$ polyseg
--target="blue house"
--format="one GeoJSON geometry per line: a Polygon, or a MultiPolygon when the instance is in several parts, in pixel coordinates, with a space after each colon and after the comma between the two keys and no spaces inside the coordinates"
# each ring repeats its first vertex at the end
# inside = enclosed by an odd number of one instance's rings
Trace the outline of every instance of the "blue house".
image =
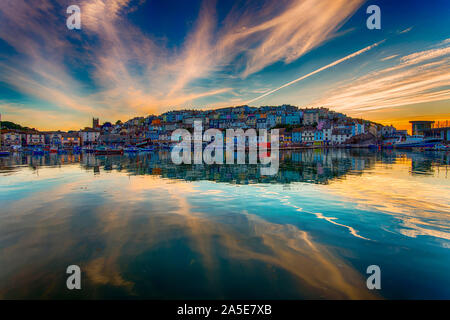
{"type": "Polygon", "coordinates": [[[321,130],[316,130],[314,133],[314,141],[323,141],[324,137],[323,135],[323,131],[321,130]]]}
{"type": "Polygon", "coordinates": [[[286,114],[285,121],[285,123],[289,125],[293,125],[300,124],[301,118],[299,113],[288,113],[290,114],[286,114]]]}
{"type": "Polygon", "coordinates": [[[292,142],[295,143],[301,143],[302,141],[302,130],[299,128],[294,128],[292,132],[292,142]]]}

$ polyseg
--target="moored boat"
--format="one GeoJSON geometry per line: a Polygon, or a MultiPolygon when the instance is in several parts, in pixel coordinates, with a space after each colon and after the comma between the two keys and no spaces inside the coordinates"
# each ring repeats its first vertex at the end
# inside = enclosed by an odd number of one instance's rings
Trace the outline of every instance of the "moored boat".
{"type": "Polygon", "coordinates": [[[32,150],[32,154],[35,155],[44,155],[45,152],[44,151],[42,148],[35,148],[32,150]]]}
{"type": "Polygon", "coordinates": [[[98,155],[114,155],[123,154],[123,149],[106,147],[107,146],[100,146],[95,149],[95,154],[98,155]]]}
{"type": "Polygon", "coordinates": [[[412,136],[408,136],[404,138],[402,138],[394,144],[395,149],[396,148],[432,148],[436,145],[442,143],[442,139],[436,138],[424,138],[423,136],[419,135],[414,135],[412,136]]]}
{"type": "Polygon", "coordinates": [[[154,148],[152,147],[145,147],[141,148],[138,148],[138,151],[141,152],[150,152],[154,150],[154,148]]]}
{"type": "Polygon", "coordinates": [[[94,153],[95,151],[95,149],[91,147],[83,147],[82,150],[83,152],[88,153],[94,153]]]}
{"type": "Polygon", "coordinates": [[[122,150],[126,153],[135,153],[139,152],[139,149],[135,147],[127,147],[122,150]]]}
{"type": "Polygon", "coordinates": [[[446,145],[441,143],[442,144],[437,144],[432,147],[425,148],[426,151],[450,151],[450,146],[446,145]]]}

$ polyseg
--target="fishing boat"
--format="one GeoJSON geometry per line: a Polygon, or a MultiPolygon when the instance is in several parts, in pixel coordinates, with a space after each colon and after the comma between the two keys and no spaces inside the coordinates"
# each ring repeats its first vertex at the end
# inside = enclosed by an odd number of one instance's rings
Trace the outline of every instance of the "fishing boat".
{"type": "Polygon", "coordinates": [[[51,154],[57,153],[58,152],[58,148],[56,147],[51,147],[49,151],[51,154]]]}
{"type": "Polygon", "coordinates": [[[154,150],[154,148],[152,147],[145,147],[141,148],[137,148],[139,149],[139,152],[150,152],[154,150]]]}
{"type": "Polygon", "coordinates": [[[10,152],[5,150],[0,150],[0,157],[5,157],[10,155],[10,152]]]}
{"type": "Polygon", "coordinates": [[[88,153],[94,153],[95,151],[95,149],[91,147],[83,147],[82,150],[83,152],[88,153]]]}
{"type": "Polygon", "coordinates": [[[431,148],[438,144],[442,144],[442,139],[438,138],[425,138],[421,135],[415,135],[411,136],[408,136],[400,138],[397,142],[394,143],[394,147],[397,148],[431,148]]]}
{"type": "Polygon", "coordinates": [[[450,151],[450,146],[443,144],[437,144],[432,147],[430,148],[425,148],[426,151],[450,151]]]}
{"type": "Polygon", "coordinates": [[[123,154],[123,149],[107,147],[105,146],[100,146],[95,149],[95,154],[98,155],[119,155],[123,154]]]}
{"type": "Polygon", "coordinates": [[[44,155],[44,150],[41,148],[35,148],[32,150],[32,154],[35,155],[44,155]]]}
{"type": "Polygon", "coordinates": [[[139,152],[139,149],[135,147],[127,147],[122,150],[126,153],[135,153],[139,152]]]}

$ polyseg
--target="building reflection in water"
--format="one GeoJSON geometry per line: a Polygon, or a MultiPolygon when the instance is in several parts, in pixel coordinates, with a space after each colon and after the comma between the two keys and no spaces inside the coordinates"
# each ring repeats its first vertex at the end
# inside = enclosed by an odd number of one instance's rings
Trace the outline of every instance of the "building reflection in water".
{"type": "Polygon", "coordinates": [[[115,170],[128,172],[134,175],[155,175],[170,179],[179,179],[189,181],[199,181],[203,180],[236,184],[273,183],[287,184],[294,182],[302,182],[322,184],[327,184],[331,180],[344,178],[349,174],[356,175],[373,169],[376,164],[410,163],[410,173],[414,175],[433,175],[435,171],[447,172],[450,161],[450,154],[442,152],[413,152],[389,150],[382,152],[374,152],[362,149],[347,149],[313,150],[309,149],[300,151],[286,151],[280,152],[280,167],[278,173],[273,176],[261,176],[259,165],[205,165],[176,165],[171,162],[170,152],[164,151],[142,154],[118,156],[96,156],[92,154],[76,154],[58,155],[54,154],[39,156],[16,154],[10,157],[0,159],[1,172],[18,171],[21,166],[28,166],[37,170],[41,167],[54,167],[79,164],[87,170],[91,170],[96,174],[100,174],[102,170],[108,171],[115,170]]]}

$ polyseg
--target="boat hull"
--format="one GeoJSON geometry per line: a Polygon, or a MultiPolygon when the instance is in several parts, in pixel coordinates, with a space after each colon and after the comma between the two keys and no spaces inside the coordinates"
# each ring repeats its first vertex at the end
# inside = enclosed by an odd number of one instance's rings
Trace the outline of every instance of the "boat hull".
{"type": "Polygon", "coordinates": [[[121,155],[123,154],[123,150],[104,150],[100,151],[95,151],[95,155],[121,155]]]}
{"type": "Polygon", "coordinates": [[[408,143],[395,145],[395,148],[432,148],[437,144],[438,144],[437,142],[433,142],[425,143],[427,142],[423,142],[421,143],[408,143]]]}

